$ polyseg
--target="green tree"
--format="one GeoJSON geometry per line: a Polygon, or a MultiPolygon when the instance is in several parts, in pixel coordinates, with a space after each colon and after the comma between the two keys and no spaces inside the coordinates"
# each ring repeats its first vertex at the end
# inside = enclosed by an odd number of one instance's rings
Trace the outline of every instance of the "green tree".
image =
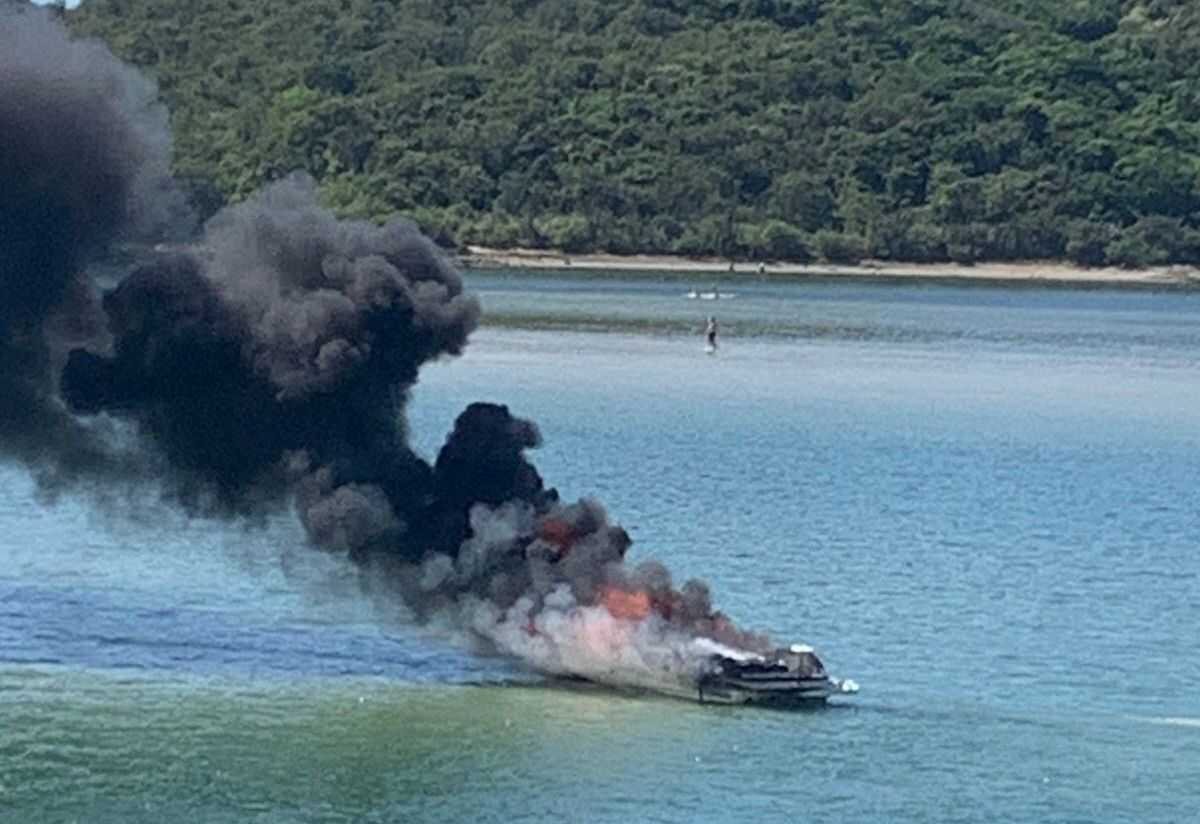
{"type": "Polygon", "coordinates": [[[297,168],[315,175],[329,203],[345,214],[380,219],[398,212],[417,216],[445,242],[562,244],[577,249],[750,256],[964,260],[1065,257],[1080,263],[1198,260],[1194,234],[1200,224],[1200,4],[1183,0],[991,0],[500,0],[488,3],[453,0],[88,0],[64,16],[80,35],[99,37],[155,78],[174,119],[176,172],[204,215],[297,168]]]}

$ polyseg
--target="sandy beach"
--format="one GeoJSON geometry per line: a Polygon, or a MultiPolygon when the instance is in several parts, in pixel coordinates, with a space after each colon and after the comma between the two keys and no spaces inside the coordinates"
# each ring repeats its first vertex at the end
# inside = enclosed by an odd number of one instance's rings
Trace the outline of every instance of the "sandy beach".
{"type": "Polygon", "coordinates": [[[952,264],[897,263],[888,261],[866,261],[854,265],[819,263],[736,261],[714,258],[697,258],[663,255],[570,254],[553,250],[519,248],[501,249],[468,245],[458,258],[465,268],[511,268],[556,270],[579,269],[631,272],[662,272],[684,274],[756,274],[800,277],[897,278],[1027,282],[1071,285],[1200,286],[1200,266],[1168,266],[1131,269],[1108,267],[1087,268],[1057,261],[980,263],[972,265],[952,264]]]}

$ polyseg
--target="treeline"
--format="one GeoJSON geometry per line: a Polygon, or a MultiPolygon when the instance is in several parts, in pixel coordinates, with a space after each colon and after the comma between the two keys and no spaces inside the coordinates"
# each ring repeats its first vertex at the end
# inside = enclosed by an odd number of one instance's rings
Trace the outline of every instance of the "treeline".
{"type": "Polygon", "coordinates": [[[320,181],[327,200],[343,213],[376,218],[407,213],[444,243],[791,259],[945,261],[1066,258],[1086,265],[1200,262],[1200,3],[1190,0],[390,0],[86,0],[67,18],[78,33],[102,37],[120,55],[155,75],[174,117],[178,174],[207,213],[294,169],[306,169],[320,181]]]}

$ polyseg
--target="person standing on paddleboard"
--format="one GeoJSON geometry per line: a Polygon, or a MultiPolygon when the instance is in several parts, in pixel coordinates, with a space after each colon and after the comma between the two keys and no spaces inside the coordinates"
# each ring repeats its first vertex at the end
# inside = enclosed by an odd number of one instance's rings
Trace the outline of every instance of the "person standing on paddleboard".
{"type": "Polygon", "coordinates": [[[717,342],[718,324],[715,316],[709,316],[707,323],[705,332],[708,350],[713,353],[717,347],[717,342]]]}

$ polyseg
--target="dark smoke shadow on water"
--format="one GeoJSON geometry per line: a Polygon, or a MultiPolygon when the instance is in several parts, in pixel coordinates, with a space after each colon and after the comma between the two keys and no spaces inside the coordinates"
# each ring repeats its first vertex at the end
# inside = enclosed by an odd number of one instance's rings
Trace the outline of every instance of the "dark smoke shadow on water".
{"type": "Polygon", "coordinates": [[[342,221],[319,203],[315,181],[301,173],[276,182],[209,220],[195,244],[137,266],[101,295],[90,269],[116,241],[160,237],[186,220],[182,199],[170,176],[171,137],[153,85],[98,43],[74,40],[44,12],[30,9],[0,16],[0,459],[26,466],[46,501],[69,492],[114,511],[130,500],[153,500],[194,516],[251,524],[293,509],[311,545],[348,558],[361,570],[364,591],[379,598],[402,601],[416,619],[458,628],[480,645],[544,672],[576,675],[627,672],[640,681],[661,672],[683,678],[712,652],[693,648],[697,637],[744,649],[767,649],[767,638],[743,632],[713,608],[707,585],[695,580],[676,588],[667,569],[658,563],[625,564],[630,538],[594,500],[562,503],[525,455],[541,442],[537,427],[496,403],[473,403],[459,416],[433,464],[409,446],[404,410],[423,363],[462,353],[481,311],[451,262],[411,222],[342,221]]]}

